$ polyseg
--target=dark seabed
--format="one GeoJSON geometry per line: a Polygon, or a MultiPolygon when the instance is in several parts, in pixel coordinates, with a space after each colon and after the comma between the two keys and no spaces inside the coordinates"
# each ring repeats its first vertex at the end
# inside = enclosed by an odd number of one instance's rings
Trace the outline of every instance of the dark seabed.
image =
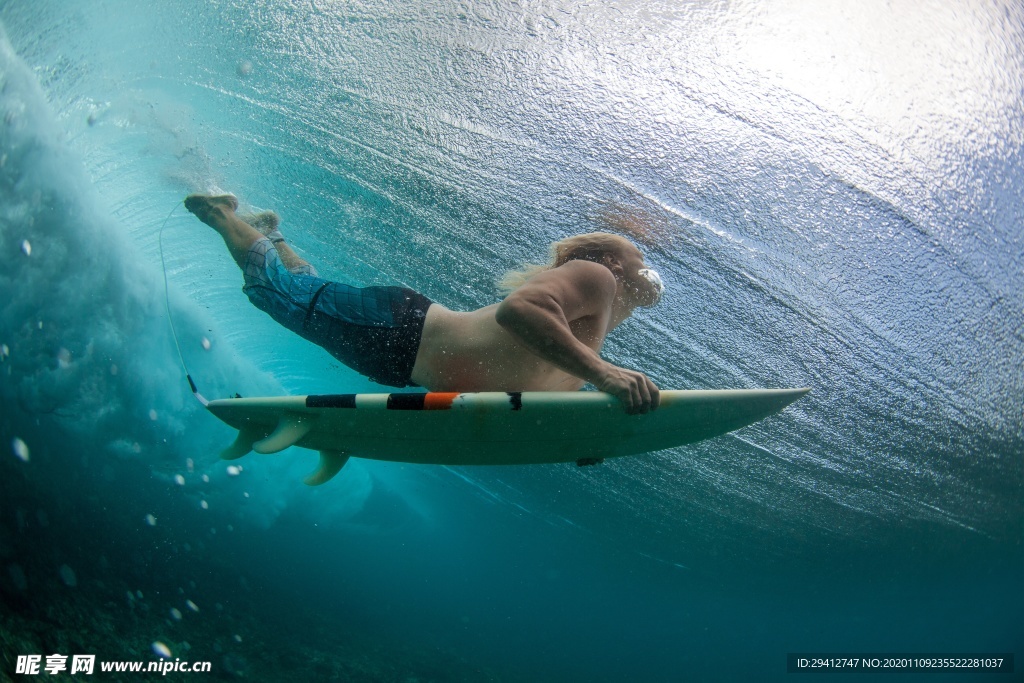
{"type": "Polygon", "coordinates": [[[96,672],[73,680],[147,680],[163,675],[99,672],[101,661],[211,662],[209,673],[168,673],[170,680],[363,681],[1019,681],[1024,650],[1024,12],[1017,2],[619,2],[613,3],[232,1],[0,0],[0,680],[72,679],[70,673],[19,676],[18,657],[96,654],[96,672]],[[608,215],[639,215],[650,226],[642,248],[668,285],[665,302],[617,328],[603,350],[608,360],[644,371],[666,390],[812,386],[813,392],[778,415],[713,441],[596,466],[428,467],[353,459],[335,480],[315,489],[301,484],[316,455],[300,449],[224,463],[217,455],[235,436],[194,401],[167,323],[170,310],[190,373],[207,397],[385,391],[276,325],[246,302],[237,270],[216,235],[175,204],[192,191],[233,191],[247,208],[275,209],[294,247],[329,277],[358,285],[403,283],[454,309],[498,302],[494,280],[506,269],[543,258],[550,241],[598,227],[608,215]],[[1004,653],[1015,657],[1013,673],[786,673],[789,653],[1004,653]],[[165,305],[160,241],[170,289],[165,305]]]}

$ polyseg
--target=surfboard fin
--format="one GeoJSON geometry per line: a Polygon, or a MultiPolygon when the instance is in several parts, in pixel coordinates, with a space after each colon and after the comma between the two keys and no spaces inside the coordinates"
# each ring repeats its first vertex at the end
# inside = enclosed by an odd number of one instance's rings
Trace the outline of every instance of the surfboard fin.
{"type": "Polygon", "coordinates": [[[337,474],[348,461],[349,455],[338,451],[320,450],[320,461],[317,470],[312,473],[304,479],[304,483],[311,486],[317,486],[327,482],[337,474]]]}
{"type": "Polygon", "coordinates": [[[251,449],[262,454],[276,453],[295,444],[307,434],[312,429],[315,419],[308,416],[292,413],[285,413],[281,417],[275,430],[267,437],[254,443],[251,449]]]}
{"type": "Polygon", "coordinates": [[[261,434],[248,430],[244,429],[240,430],[233,444],[223,450],[220,454],[220,458],[226,460],[233,460],[242,457],[251,451],[254,443],[260,438],[261,434]]]}

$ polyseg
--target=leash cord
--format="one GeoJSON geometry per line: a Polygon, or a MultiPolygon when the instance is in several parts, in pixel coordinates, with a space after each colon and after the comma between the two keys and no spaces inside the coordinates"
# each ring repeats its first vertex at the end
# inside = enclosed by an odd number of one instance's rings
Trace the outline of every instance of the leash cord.
{"type": "Polygon", "coordinates": [[[183,356],[174,324],[169,301],[169,285],[162,241],[163,230],[173,214],[184,201],[175,205],[163,222],[158,233],[158,242],[161,264],[163,273],[165,306],[167,318],[179,359],[193,395],[205,406],[209,403],[199,392],[190,374],[183,356]]]}

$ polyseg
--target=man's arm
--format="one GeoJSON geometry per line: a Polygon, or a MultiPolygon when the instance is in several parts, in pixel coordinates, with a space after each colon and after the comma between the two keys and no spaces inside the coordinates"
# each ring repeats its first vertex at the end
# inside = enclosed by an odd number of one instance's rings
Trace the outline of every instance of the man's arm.
{"type": "Polygon", "coordinates": [[[496,322],[539,357],[566,372],[589,382],[620,399],[629,413],[644,413],[657,408],[659,400],[658,388],[644,374],[613,365],[602,359],[598,353],[575,337],[570,327],[570,321],[591,316],[608,321],[617,288],[616,279],[607,268],[595,263],[576,260],[536,275],[506,298],[496,310],[496,322]]]}

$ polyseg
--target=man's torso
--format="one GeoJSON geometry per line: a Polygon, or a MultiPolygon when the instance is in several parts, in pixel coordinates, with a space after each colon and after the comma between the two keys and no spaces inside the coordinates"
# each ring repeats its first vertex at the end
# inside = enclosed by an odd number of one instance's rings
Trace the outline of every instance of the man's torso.
{"type": "MultiPolygon", "coordinates": [[[[465,313],[452,311],[435,303],[428,311],[412,376],[413,382],[432,391],[573,391],[583,387],[584,381],[566,373],[535,355],[496,322],[495,314],[498,304],[465,313]]],[[[600,350],[607,331],[607,323],[591,317],[570,321],[570,328],[577,339],[596,351],[600,350]]]]}

